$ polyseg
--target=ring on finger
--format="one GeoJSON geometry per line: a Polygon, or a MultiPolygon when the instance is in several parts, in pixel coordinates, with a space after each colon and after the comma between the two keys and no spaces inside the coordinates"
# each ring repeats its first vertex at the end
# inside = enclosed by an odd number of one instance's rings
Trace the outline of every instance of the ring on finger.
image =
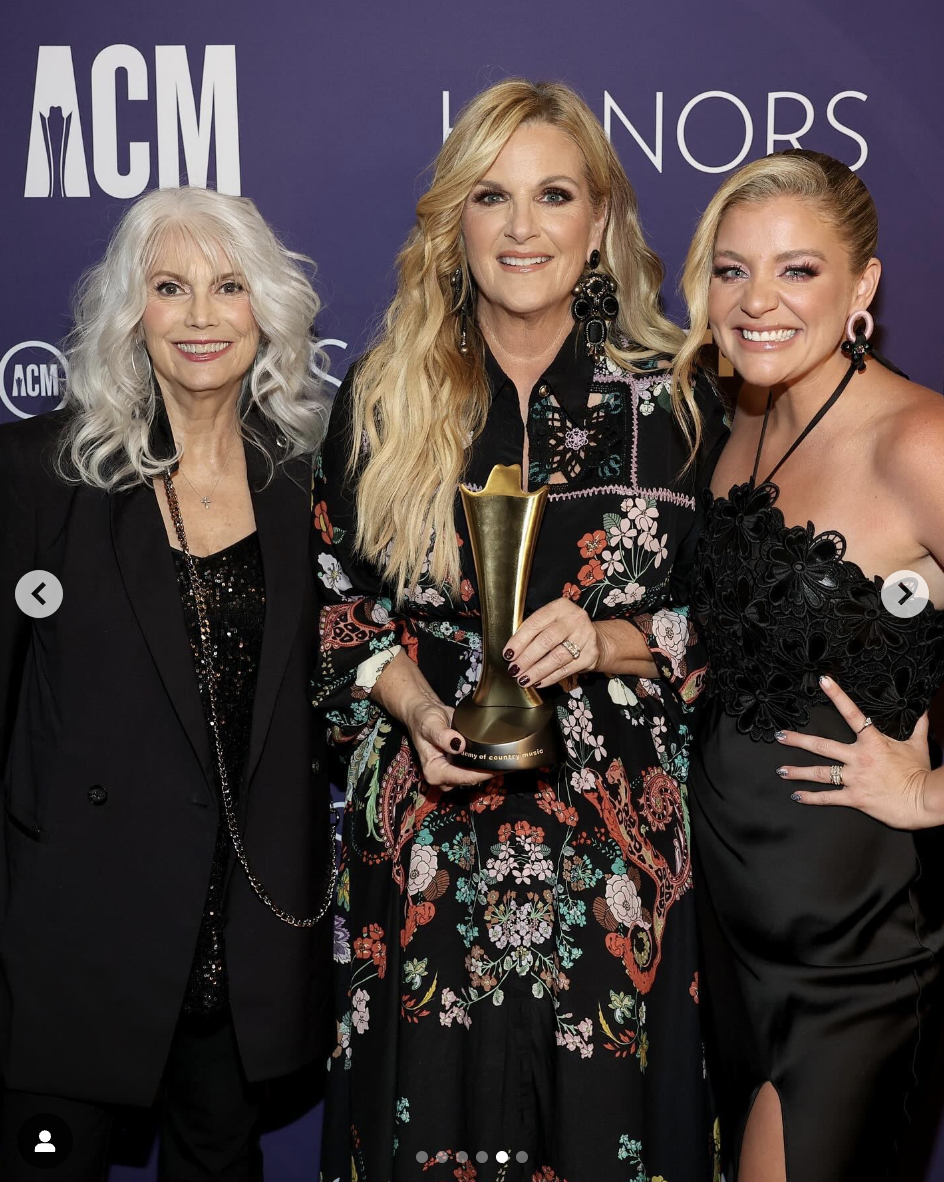
{"type": "Polygon", "coordinates": [[[564,639],[560,643],[568,652],[574,660],[578,660],[581,652],[580,648],[570,640],[564,639]]]}
{"type": "Polygon", "coordinates": [[[835,787],[844,787],[843,773],[843,769],[842,765],[830,765],[829,771],[830,781],[835,787]]]}
{"type": "Polygon", "coordinates": [[[863,724],[856,733],[860,734],[869,727],[873,726],[873,720],[867,716],[863,724]]]}

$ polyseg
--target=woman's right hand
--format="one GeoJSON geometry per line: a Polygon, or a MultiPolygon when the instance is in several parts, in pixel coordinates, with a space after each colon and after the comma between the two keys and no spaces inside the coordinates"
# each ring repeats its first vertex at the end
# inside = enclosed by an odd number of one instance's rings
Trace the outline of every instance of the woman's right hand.
{"type": "Polygon", "coordinates": [[[451,727],[454,708],[448,707],[433,694],[424,696],[415,703],[404,721],[421,765],[422,774],[427,783],[447,790],[478,785],[492,778],[489,774],[458,767],[451,761],[451,756],[463,750],[465,742],[460,733],[451,727]]]}

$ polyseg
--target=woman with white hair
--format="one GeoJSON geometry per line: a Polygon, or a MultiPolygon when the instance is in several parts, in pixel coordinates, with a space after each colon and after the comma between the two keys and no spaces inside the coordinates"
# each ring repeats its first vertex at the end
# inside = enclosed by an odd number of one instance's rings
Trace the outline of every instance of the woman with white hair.
{"type": "Polygon", "coordinates": [[[712,1151],[702,1066],[686,790],[689,739],[705,666],[697,631],[673,593],[672,569],[693,523],[701,457],[723,440],[722,408],[707,384],[677,398],[668,367],[683,338],[658,309],[662,265],[644,242],[631,186],[598,121],[567,86],[510,80],[486,90],[468,105],[444,145],[399,261],[399,285],[379,341],[339,389],[324,449],[316,515],[322,527],[318,574],[326,587],[315,701],[347,766],[348,795],[338,894],[338,1037],[329,1073],[323,1178],[439,1182],[622,1182],[629,1177],[708,1182],[712,1151]],[[478,679],[482,656],[481,610],[469,530],[456,489],[459,481],[482,488],[495,464],[518,467],[524,490],[549,487],[521,629],[501,641],[510,676],[554,701],[564,757],[558,765],[491,777],[454,762],[465,746],[452,714],[478,679]]]}
{"type": "Polygon", "coordinates": [[[53,1135],[65,1124],[73,1141],[57,1177],[84,1181],[103,1177],[114,1106],[162,1104],[160,1175],[168,1180],[261,1178],[256,1126],[263,1082],[322,1060],[327,958],[325,914],[333,870],[333,836],[306,690],[316,637],[317,611],[311,564],[311,460],[324,423],[311,370],[311,329],[319,305],[299,256],[279,243],[250,200],[194,188],[150,192],[126,212],[103,258],[81,285],[68,351],[69,379],[64,411],[0,428],[0,764],[4,785],[6,862],[0,898],[0,1079],[0,1171],[6,1180],[34,1175],[17,1150],[17,1134],[37,1120],[53,1135]],[[32,619],[14,606],[14,587],[31,570],[59,579],[63,601],[55,613],[32,619]]]}

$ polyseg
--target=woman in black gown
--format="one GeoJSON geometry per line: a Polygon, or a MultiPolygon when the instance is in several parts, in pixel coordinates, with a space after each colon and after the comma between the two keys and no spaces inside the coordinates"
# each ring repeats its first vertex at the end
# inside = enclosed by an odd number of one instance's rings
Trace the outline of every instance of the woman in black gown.
{"type": "Polygon", "coordinates": [[[929,772],[926,711],[944,671],[944,523],[937,476],[944,447],[944,402],[879,362],[867,343],[868,307],[879,279],[876,214],[867,189],[845,165],[817,153],[794,150],[749,164],[726,182],[701,218],[684,277],[695,342],[709,323],[718,345],[744,380],[731,437],[704,497],[704,525],[695,560],[695,605],[709,636],[709,698],[692,767],[693,856],[700,887],[704,983],[729,1182],[828,1182],[922,1176],[919,1166],[901,1164],[927,1052],[933,1050],[944,900],[936,877],[943,847],[944,771],[929,772]],[[883,589],[883,579],[908,569],[930,588],[907,615],[883,589]]]}

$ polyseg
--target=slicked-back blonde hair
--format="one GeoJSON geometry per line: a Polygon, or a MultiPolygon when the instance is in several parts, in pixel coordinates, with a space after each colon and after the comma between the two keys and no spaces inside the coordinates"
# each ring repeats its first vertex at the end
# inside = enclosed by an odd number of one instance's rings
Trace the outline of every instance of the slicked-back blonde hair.
{"type": "Polygon", "coordinates": [[[717,235],[723,218],[733,206],[748,203],[759,203],[782,197],[795,197],[815,203],[835,227],[849,254],[852,274],[859,276],[876,252],[878,237],[878,216],[872,197],[864,183],[847,165],[825,154],[803,149],[789,149],[754,161],[742,167],[723,182],[702,215],[687,255],[682,282],[682,289],[688,311],[689,333],[685,344],[676,357],[672,384],[686,395],[691,392],[698,354],[708,327],[708,300],[717,235]]]}
{"type": "MultiPolygon", "coordinates": [[[[673,357],[682,344],[683,334],[660,311],[659,292],[664,272],[661,261],[647,246],[640,228],[634,191],[598,120],[574,90],[560,84],[510,79],[484,90],[463,109],[434,163],[432,184],[416,206],[417,221],[398,257],[398,286],[378,338],[353,378],[353,428],[349,469],[357,474],[357,546],[363,556],[378,563],[399,597],[418,580],[432,539],[430,577],[438,584],[459,582],[459,559],[454,520],[454,496],[465,467],[468,445],[483,430],[489,402],[482,337],[471,323],[468,356],[458,353],[458,320],[451,278],[457,267],[462,271],[461,303],[470,287],[469,269],[461,233],[461,217],[469,195],[515,131],[524,124],[546,123],[568,134],[581,151],[592,205],[607,212],[601,247],[601,265],[617,280],[620,311],[616,326],[625,348],[609,340],[606,351],[615,363],[627,369],[657,354],[673,357]]],[[[675,410],[691,441],[697,441],[699,422],[692,395],[680,396],[675,410]]]]}
{"type": "Polygon", "coordinates": [[[152,480],[167,464],[150,453],[149,438],[157,401],[140,323],[148,300],[147,278],[165,246],[188,245],[216,267],[221,254],[248,286],[250,304],[262,335],[254,363],[244,380],[237,407],[242,435],[265,454],[271,472],[274,468],[268,452],[245,418],[254,405],[287,442],[282,460],[315,452],[325,429],[326,405],[319,397],[320,384],[312,374],[313,360],[318,354],[311,334],[320,303],[306,272],[311,260],[282,246],[251,200],[193,186],[150,191],[127,209],[111,237],[104,256],[79,282],[74,301],[74,326],[65,343],[69,367],[66,407],[72,412],[60,455],[59,470],[64,478],[115,491],[152,480]]]}

